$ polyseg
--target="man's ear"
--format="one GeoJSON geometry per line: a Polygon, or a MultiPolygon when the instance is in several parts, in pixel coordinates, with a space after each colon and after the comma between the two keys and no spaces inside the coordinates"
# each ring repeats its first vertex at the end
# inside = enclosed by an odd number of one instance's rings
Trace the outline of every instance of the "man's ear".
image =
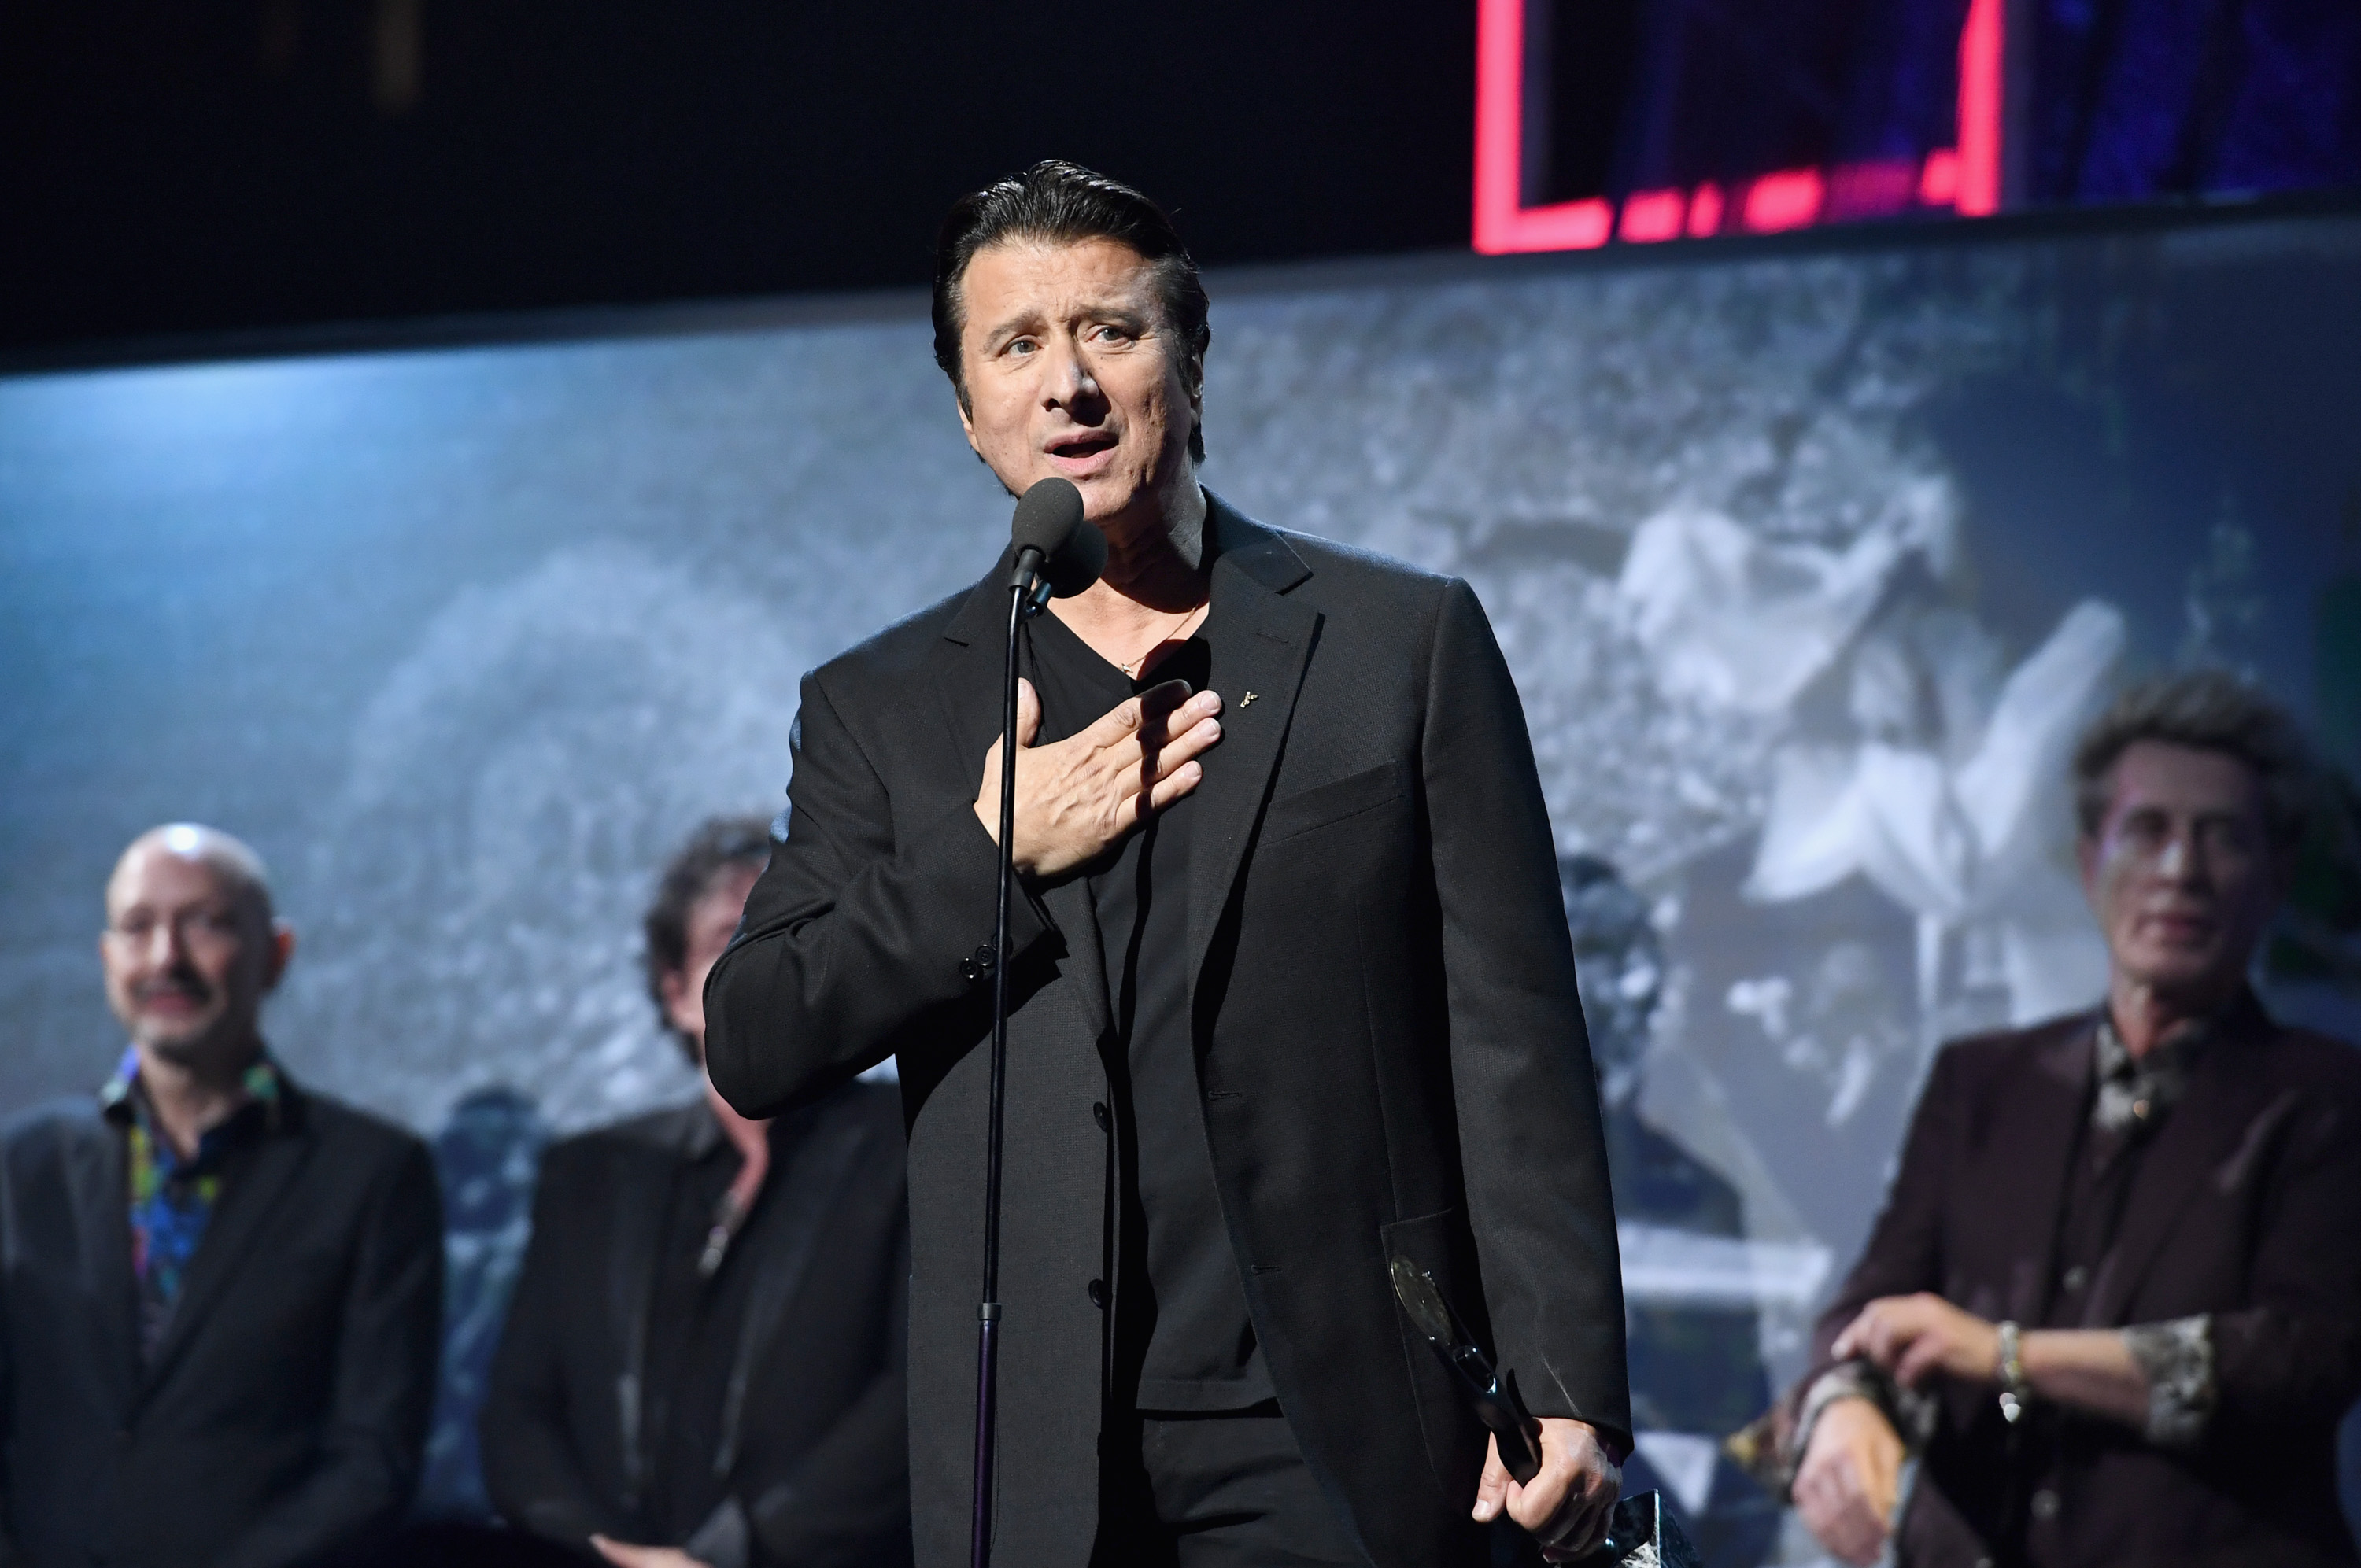
{"type": "Polygon", "coordinates": [[[983,458],[972,422],[970,400],[965,389],[962,386],[955,389],[955,400],[962,431],[971,447],[980,460],[983,458]]]}
{"type": "Polygon", "coordinates": [[[989,459],[982,450],[972,423],[968,397],[963,388],[957,392],[957,405],[962,429],[972,451],[979,462],[990,470],[1013,498],[1020,493],[1009,486],[1005,478],[1001,478],[997,470],[993,468],[989,459]]]}
{"type": "Polygon", "coordinates": [[[2097,839],[2089,833],[2078,831],[2074,840],[2074,851],[2079,879],[2087,904],[2095,914],[2097,910],[2097,889],[2100,866],[2101,847],[2097,839]]]}
{"type": "Polygon", "coordinates": [[[267,994],[275,990],[282,978],[291,960],[297,944],[296,932],[284,918],[274,918],[270,925],[262,986],[263,992],[267,994]]]}
{"type": "Polygon", "coordinates": [[[657,985],[666,1020],[675,1030],[683,1030],[677,1015],[687,999],[686,971],[682,969],[671,969],[662,972],[658,979],[657,985]]]}

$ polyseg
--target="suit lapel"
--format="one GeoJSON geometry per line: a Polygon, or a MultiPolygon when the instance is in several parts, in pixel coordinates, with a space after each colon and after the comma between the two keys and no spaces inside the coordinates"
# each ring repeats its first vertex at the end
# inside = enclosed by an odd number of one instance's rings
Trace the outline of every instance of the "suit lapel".
{"type": "MultiPolygon", "coordinates": [[[[2188,1211],[2198,1188],[2223,1172],[2245,1143],[2258,1143],[2279,1118],[2264,1114],[2263,1088],[2253,1074],[2239,1072],[2237,1058],[2271,1026],[2257,1006],[2235,1015],[2204,1048],[2182,1095],[2141,1159],[2115,1239],[2092,1284],[2085,1326],[2112,1327],[2120,1322],[2138,1288],[2188,1211]]],[[[2293,1110],[2291,1097],[2272,1110],[2293,1110]]]]}
{"type": "Polygon", "coordinates": [[[1992,1195],[1992,1201],[1979,1207],[2009,1228],[1999,1240],[1998,1255],[2011,1259],[2011,1272],[2002,1286],[2002,1300],[1985,1309],[1986,1314],[2035,1324],[2043,1321],[2049,1306],[2069,1169],[2080,1145],[2078,1124],[2088,1113],[2096,1014],[2064,1025],[2034,1047],[2031,1072],[2009,1091],[2013,1103],[2006,1134],[1990,1136],[1973,1185],[1992,1195]]]}
{"type": "Polygon", "coordinates": [[[310,1159],[317,1138],[291,1084],[282,1084],[286,1125],[261,1137],[247,1153],[245,1167],[225,1188],[190,1265],[179,1298],[148,1368],[145,1387],[151,1392],[160,1385],[242,1270],[243,1263],[310,1159]]]}
{"type": "Polygon", "coordinates": [[[1318,612],[1283,596],[1310,571],[1279,535],[1249,521],[1211,496],[1207,529],[1217,552],[1210,584],[1211,608],[1204,626],[1224,704],[1222,740],[1203,759],[1203,777],[1192,797],[1188,884],[1188,974],[1192,1007],[1198,976],[1253,836],[1289,731],[1300,686],[1319,625],[1318,612]]]}
{"type": "MultiPolygon", "coordinates": [[[[956,770],[953,778],[981,780],[983,758],[999,735],[1005,650],[1008,556],[974,589],[945,631],[936,688],[942,704],[956,770]]],[[[1093,902],[1083,878],[1074,876],[1034,891],[1065,943],[1060,967],[1075,985],[1094,1040],[1105,1039],[1113,1025],[1105,967],[1093,902]]]]}
{"type": "Polygon", "coordinates": [[[111,1124],[101,1123],[92,1135],[73,1141],[66,1178],[80,1245],[84,1288],[96,1311],[95,1328],[122,1409],[129,1410],[140,1381],[136,1306],[137,1289],[131,1261],[129,1215],[124,1139],[111,1124]]]}
{"type": "Polygon", "coordinates": [[[609,1320],[618,1333],[619,1371],[615,1389],[615,1415],[627,1486],[635,1498],[645,1481],[645,1456],[642,1451],[644,1369],[654,1271],[662,1254],[664,1225],[680,1165],[693,1156],[699,1140],[701,1104],[691,1104],[653,1132],[649,1144],[611,1194],[608,1262],[609,1320]]]}
{"type": "Polygon", "coordinates": [[[780,1184],[769,1201],[787,1211],[768,1216],[773,1231],[763,1270],[751,1288],[725,1394],[721,1428],[713,1470],[716,1478],[729,1477],[741,1453],[746,1398],[762,1355],[787,1327],[786,1310],[808,1273],[840,1193],[858,1167],[859,1157],[873,1134],[866,1124],[848,1119],[834,1128],[808,1125],[818,1118],[807,1115],[787,1168],[771,1178],[780,1184]]]}
{"type": "Polygon", "coordinates": [[[998,735],[1001,717],[1001,683],[1005,671],[1005,645],[1009,590],[1005,587],[1009,557],[1005,551],[1001,563],[976,585],[943,632],[934,684],[945,717],[955,768],[952,776],[963,782],[980,780],[984,754],[998,735]]]}

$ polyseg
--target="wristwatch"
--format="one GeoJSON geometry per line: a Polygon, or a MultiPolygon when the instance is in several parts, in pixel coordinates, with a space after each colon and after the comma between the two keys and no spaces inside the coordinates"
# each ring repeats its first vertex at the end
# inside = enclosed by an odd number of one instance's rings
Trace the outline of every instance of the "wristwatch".
{"type": "Polygon", "coordinates": [[[2031,1392],[2026,1379],[2021,1354],[2021,1331],[2018,1323],[2005,1321],[1997,1324],[2000,1391],[1997,1401],[2004,1420],[2013,1424],[2020,1420],[2030,1399],[2031,1392]]]}

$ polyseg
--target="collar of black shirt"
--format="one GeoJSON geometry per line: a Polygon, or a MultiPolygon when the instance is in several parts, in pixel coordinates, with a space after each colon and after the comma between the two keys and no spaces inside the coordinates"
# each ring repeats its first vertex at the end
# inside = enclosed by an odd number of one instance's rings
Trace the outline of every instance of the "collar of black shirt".
{"type": "Polygon", "coordinates": [[[2246,1032],[2260,1015],[2260,1005],[2250,991],[2243,988],[2237,996],[2211,1016],[2182,1025],[2168,1033],[2142,1057],[2136,1059],[2123,1041],[2108,1012],[2101,1010],[2095,1037],[2097,1092],[2092,1110],[2092,1125],[2103,1131],[2115,1133],[2144,1131],[2158,1124],[2186,1092],[2191,1069],[2207,1049],[2223,1037],[2246,1032]]]}

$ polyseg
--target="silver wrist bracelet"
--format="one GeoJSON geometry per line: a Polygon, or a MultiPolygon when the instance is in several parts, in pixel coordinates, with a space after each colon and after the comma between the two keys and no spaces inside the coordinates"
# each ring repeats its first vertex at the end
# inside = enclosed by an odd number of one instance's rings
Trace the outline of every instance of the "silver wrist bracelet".
{"type": "Polygon", "coordinates": [[[2020,1420],[2030,1399],[2030,1391],[2023,1365],[2020,1325],[2015,1322],[2004,1321],[1997,1324],[2000,1393],[1997,1400],[2004,1420],[2013,1424],[2020,1420]]]}

